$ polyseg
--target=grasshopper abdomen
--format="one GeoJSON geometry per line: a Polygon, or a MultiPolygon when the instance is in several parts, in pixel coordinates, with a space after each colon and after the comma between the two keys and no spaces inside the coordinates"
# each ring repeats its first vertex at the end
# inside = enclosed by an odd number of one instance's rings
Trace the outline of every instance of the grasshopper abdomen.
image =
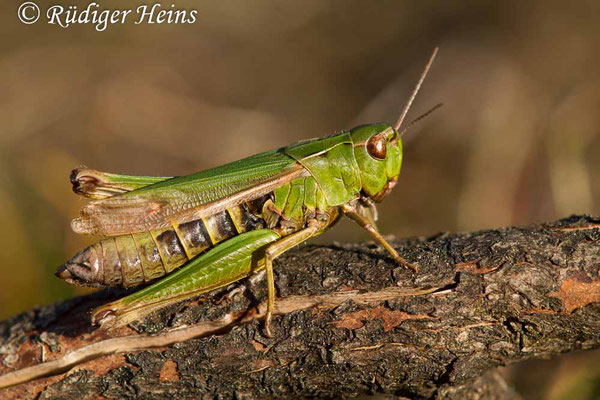
{"type": "Polygon", "coordinates": [[[266,199],[262,198],[249,203],[243,203],[208,217],[182,223],[172,222],[170,227],[150,231],[110,237],[86,248],[77,254],[58,269],[56,275],[70,283],[90,287],[135,286],[153,281],[179,268],[196,256],[210,249],[219,243],[244,232],[264,227],[264,220],[255,212],[261,208],[266,199]]]}

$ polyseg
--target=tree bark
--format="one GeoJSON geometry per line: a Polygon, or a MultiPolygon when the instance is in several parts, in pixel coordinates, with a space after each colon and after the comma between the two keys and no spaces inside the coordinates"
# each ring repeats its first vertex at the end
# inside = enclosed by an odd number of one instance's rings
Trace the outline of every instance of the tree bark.
{"type": "Polygon", "coordinates": [[[265,285],[261,282],[231,300],[222,290],[163,309],[130,326],[108,332],[89,325],[90,310],[107,301],[122,296],[124,291],[105,291],[32,310],[0,323],[0,375],[62,357],[74,350],[98,342],[109,354],[95,357],[59,375],[42,378],[0,390],[0,398],[163,398],[167,395],[179,398],[337,397],[384,393],[413,398],[519,398],[493,368],[532,358],[546,357],[569,351],[600,347],[600,218],[575,216],[552,223],[469,233],[451,233],[393,242],[400,254],[419,268],[418,275],[396,265],[375,244],[309,245],[290,252],[276,260],[277,311],[273,321],[273,338],[264,336],[261,317],[264,313],[265,285]],[[110,339],[137,334],[134,345],[149,344],[155,347],[131,352],[120,338],[116,341],[126,347],[110,346],[110,339]],[[192,329],[196,338],[169,345],[166,333],[173,342],[192,329]],[[173,333],[174,327],[188,327],[173,333]]]}

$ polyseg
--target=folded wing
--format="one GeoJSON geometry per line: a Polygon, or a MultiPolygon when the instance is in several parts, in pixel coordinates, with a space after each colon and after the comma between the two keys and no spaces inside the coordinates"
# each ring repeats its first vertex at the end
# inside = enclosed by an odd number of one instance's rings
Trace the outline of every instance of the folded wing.
{"type": "Polygon", "coordinates": [[[76,233],[111,236],[139,232],[166,227],[175,222],[182,223],[210,215],[246,201],[254,199],[266,194],[282,184],[309,173],[293,159],[277,149],[191,175],[167,179],[129,191],[92,201],[82,208],[80,216],[72,221],[72,228],[76,233]]]}
{"type": "Polygon", "coordinates": [[[111,197],[117,195],[172,178],[173,177],[158,177],[144,176],[124,175],[104,172],[84,167],[80,167],[72,170],[70,178],[75,193],[93,199],[101,199],[111,197]]]}

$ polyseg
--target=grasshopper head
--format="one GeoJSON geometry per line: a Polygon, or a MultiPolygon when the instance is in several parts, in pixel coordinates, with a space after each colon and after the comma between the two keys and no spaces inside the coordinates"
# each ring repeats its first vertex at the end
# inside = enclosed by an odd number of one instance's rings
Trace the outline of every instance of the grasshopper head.
{"type": "Polygon", "coordinates": [[[400,171],[402,160],[402,144],[399,133],[391,126],[384,124],[358,126],[350,131],[354,146],[354,154],[361,174],[362,192],[377,202],[381,201],[395,186],[400,171]]]}
{"type": "Polygon", "coordinates": [[[401,134],[415,122],[424,117],[440,106],[435,107],[412,122],[405,128],[400,131],[403,121],[427,74],[439,49],[435,48],[419,80],[394,127],[384,124],[365,125],[354,128],[350,133],[354,144],[354,154],[360,170],[363,193],[377,202],[381,201],[395,186],[400,171],[402,160],[402,149],[401,134]]]}

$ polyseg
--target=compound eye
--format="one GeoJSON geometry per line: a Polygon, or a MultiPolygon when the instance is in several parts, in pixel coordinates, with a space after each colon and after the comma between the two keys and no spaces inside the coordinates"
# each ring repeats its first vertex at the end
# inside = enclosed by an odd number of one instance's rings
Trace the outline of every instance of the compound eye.
{"type": "Polygon", "coordinates": [[[376,159],[381,160],[385,160],[387,153],[387,142],[386,137],[383,133],[379,133],[372,136],[368,141],[366,147],[369,155],[376,159]]]}

